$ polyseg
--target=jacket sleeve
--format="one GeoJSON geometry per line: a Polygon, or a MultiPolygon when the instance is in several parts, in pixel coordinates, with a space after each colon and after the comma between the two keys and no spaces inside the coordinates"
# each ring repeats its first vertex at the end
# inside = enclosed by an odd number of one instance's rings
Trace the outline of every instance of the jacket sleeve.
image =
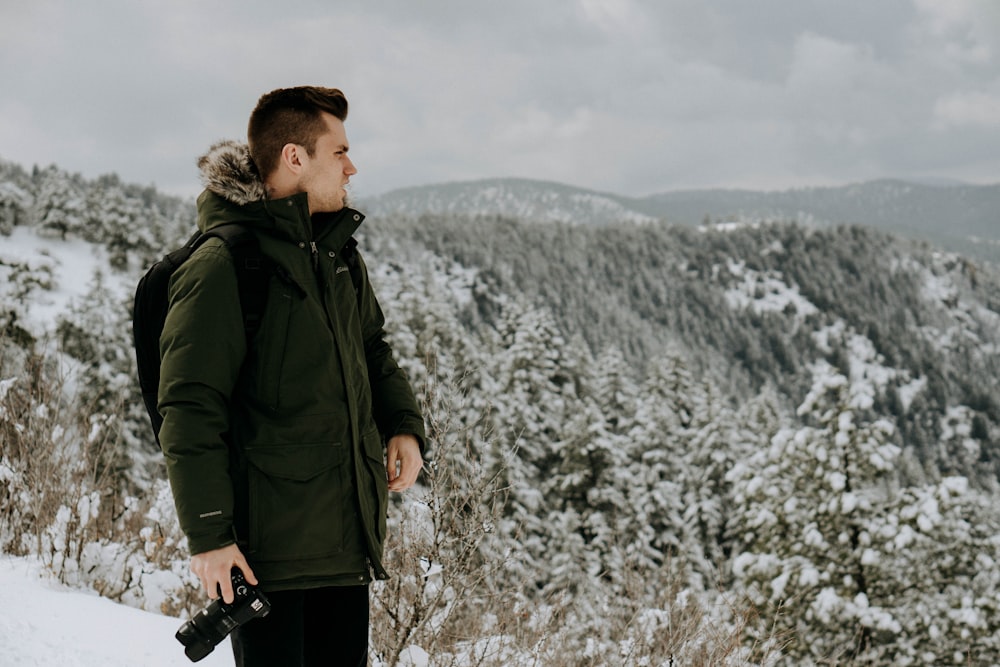
{"type": "Polygon", "coordinates": [[[374,417],[381,433],[387,439],[396,435],[407,434],[415,436],[419,442],[422,453],[427,454],[425,427],[424,420],[411,385],[404,371],[399,368],[386,337],[384,315],[368,279],[368,273],[359,252],[358,259],[361,269],[360,302],[359,306],[369,380],[372,394],[374,417]]]}
{"type": "Polygon", "coordinates": [[[246,345],[234,268],[227,250],[213,240],[208,242],[175,272],[168,287],[169,309],[160,341],[161,371],[159,390],[159,410],[164,418],[160,439],[180,525],[187,537],[192,555],[226,546],[235,542],[233,523],[233,486],[230,474],[230,454],[224,435],[229,429],[229,400],[246,352],[246,345]]]}

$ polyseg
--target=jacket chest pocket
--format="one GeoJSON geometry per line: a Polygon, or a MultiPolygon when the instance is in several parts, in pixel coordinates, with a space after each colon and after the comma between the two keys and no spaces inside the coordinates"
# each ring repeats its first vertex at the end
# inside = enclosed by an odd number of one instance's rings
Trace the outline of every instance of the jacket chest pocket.
{"type": "Polygon", "coordinates": [[[291,325],[291,319],[296,297],[284,291],[271,292],[267,312],[256,340],[256,348],[258,352],[256,371],[256,386],[260,400],[269,408],[273,410],[279,407],[282,396],[281,386],[291,325]]]}
{"type": "Polygon", "coordinates": [[[326,556],[342,552],[345,547],[345,515],[352,516],[351,484],[346,472],[349,455],[343,444],[320,444],[259,446],[247,448],[249,492],[249,553],[259,561],[296,560],[326,556]]]}

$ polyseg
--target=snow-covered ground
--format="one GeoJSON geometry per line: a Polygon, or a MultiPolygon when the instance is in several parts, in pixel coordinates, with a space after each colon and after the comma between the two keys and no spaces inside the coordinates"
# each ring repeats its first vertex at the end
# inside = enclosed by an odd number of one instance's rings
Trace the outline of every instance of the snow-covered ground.
{"type": "MultiPolygon", "coordinates": [[[[33,560],[0,556],[0,665],[7,667],[163,667],[193,664],[185,656],[182,646],[173,636],[184,620],[160,615],[117,604],[96,594],[69,589],[47,578],[43,569],[33,560]]],[[[210,666],[233,665],[231,648],[227,639],[197,665],[210,666]]]]}
{"type": "Polygon", "coordinates": [[[16,300],[24,309],[19,325],[40,336],[54,327],[58,317],[66,313],[71,303],[81,300],[94,284],[95,272],[100,271],[104,278],[104,287],[112,292],[116,301],[133,291],[141,273],[138,267],[134,268],[134,275],[110,271],[106,250],[101,246],[74,238],[63,240],[38,236],[34,227],[15,227],[10,236],[0,236],[0,292],[20,289],[25,290],[16,300]]]}

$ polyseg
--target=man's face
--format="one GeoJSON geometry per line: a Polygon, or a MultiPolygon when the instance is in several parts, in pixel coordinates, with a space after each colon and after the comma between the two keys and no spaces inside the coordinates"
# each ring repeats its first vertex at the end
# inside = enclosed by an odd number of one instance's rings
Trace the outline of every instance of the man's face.
{"type": "Polygon", "coordinates": [[[299,190],[307,193],[310,214],[339,211],[346,206],[346,186],[350,177],[358,172],[347,155],[349,147],[343,122],[331,114],[324,112],[322,114],[329,131],[318,138],[313,156],[309,156],[302,151],[302,162],[303,168],[299,180],[299,190]]]}

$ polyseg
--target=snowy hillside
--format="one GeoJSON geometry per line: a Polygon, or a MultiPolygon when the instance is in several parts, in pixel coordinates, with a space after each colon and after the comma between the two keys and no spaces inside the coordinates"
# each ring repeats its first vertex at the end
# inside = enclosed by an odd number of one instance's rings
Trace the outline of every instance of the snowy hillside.
{"type": "Polygon", "coordinates": [[[477,217],[502,217],[539,222],[561,222],[573,224],[598,225],[614,222],[648,222],[656,218],[630,208],[625,198],[554,183],[521,179],[491,179],[479,181],[402,189],[365,199],[359,203],[371,215],[378,217],[418,217],[422,215],[439,216],[453,214],[477,217]]]}
{"type": "Polygon", "coordinates": [[[53,333],[59,317],[68,313],[73,305],[82,303],[88,294],[98,283],[109,293],[111,300],[119,302],[127,298],[135,289],[135,273],[111,271],[105,247],[77,238],[62,239],[40,237],[34,228],[21,226],[14,229],[10,235],[0,237],[0,298],[16,303],[22,308],[16,323],[38,339],[53,333]]]}
{"type": "MultiPolygon", "coordinates": [[[[37,562],[22,558],[0,557],[0,587],[3,603],[0,607],[0,665],[12,667],[173,667],[190,664],[174,635],[183,620],[127,607],[90,593],[81,592],[51,581],[51,577],[37,562]]],[[[228,643],[224,643],[198,664],[208,667],[232,665],[232,654],[228,643]]]]}
{"type": "MultiPolygon", "coordinates": [[[[177,618],[132,608],[52,581],[51,574],[32,559],[0,557],[0,588],[3,592],[3,604],[0,608],[0,665],[7,667],[178,667],[192,664],[184,654],[184,646],[173,637],[186,618],[177,618]]],[[[227,638],[197,664],[206,667],[231,667],[233,659],[230,643],[227,638]]],[[[417,647],[407,647],[394,667],[425,667],[429,665],[427,654],[417,647]]],[[[389,667],[375,657],[373,667],[389,667]]]]}

